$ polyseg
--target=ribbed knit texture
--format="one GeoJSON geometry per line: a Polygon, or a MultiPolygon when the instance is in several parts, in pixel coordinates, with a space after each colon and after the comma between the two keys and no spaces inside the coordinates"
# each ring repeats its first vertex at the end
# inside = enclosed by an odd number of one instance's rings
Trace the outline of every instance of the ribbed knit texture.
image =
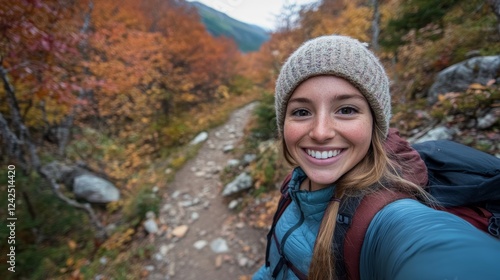
{"type": "Polygon", "coordinates": [[[345,79],[355,86],[366,98],[374,114],[375,119],[386,136],[387,136],[391,114],[391,99],[389,89],[389,82],[386,72],[376,56],[357,40],[344,36],[332,35],[319,37],[306,42],[289,57],[283,66],[276,83],[275,103],[278,131],[281,137],[283,136],[283,128],[287,103],[294,90],[305,80],[312,77],[322,75],[333,75],[345,79]]]}

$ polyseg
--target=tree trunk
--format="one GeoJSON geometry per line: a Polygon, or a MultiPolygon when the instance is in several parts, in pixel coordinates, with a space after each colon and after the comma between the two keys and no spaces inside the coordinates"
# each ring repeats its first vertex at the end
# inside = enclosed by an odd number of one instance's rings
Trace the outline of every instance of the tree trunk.
{"type": "MultiPolygon", "coordinates": [[[[81,88],[79,92],[77,100],[77,104],[73,107],[70,113],[64,119],[61,123],[61,127],[58,142],[58,153],[60,156],[64,156],[66,146],[69,141],[71,127],[73,126],[74,118],[81,105],[80,106],[82,100],[86,99],[89,94],[89,90],[81,88]]],[[[92,1],[90,1],[88,6],[88,10],[84,18],[84,22],[82,27],[80,31],[81,34],[86,34],[90,28],[91,16],[92,11],[94,6],[92,1]]],[[[87,53],[88,40],[86,39],[79,43],[79,49],[83,56],[84,60],[88,60],[87,53]]],[[[84,70],[84,75],[89,73],[87,66],[84,70]]]]}
{"type": "Polygon", "coordinates": [[[372,31],[372,38],[371,43],[372,47],[375,52],[379,50],[379,44],[380,24],[380,15],[379,4],[378,0],[371,0],[372,2],[373,10],[372,31]]]}
{"type": "Polygon", "coordinates": [[[488,2],[490,5],[493,11],[493,12],[496,16],[498,21],[497,23],[497,27],[498,35],[500,35],[500,0],[488,0],[488,2]]]}

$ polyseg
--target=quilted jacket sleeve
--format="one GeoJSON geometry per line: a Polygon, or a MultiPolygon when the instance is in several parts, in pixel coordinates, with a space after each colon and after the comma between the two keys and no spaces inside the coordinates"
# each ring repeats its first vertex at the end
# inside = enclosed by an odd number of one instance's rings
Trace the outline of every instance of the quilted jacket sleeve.
{"type": "Polygon", "coordinates": [[[258,271],[252,276],[252,280],[268,280],[272,279],[268,267],[267,269],[265,265],[262,265],[258,271]]]}
{"type": "Polygon", "coordinates": [[[498,268],[500,264],[500,241],[477,229],[464,220],[449,213],[432,209],[414,200],[408,199],[403,199],[389,204],[376,214],[367,231],[360,256],[360,271],[361,279],[403,279],[407,280],[416,279],[450,279],[481,279],[485,280],[494,279],[499,280],[500,276],[498,268]]]}

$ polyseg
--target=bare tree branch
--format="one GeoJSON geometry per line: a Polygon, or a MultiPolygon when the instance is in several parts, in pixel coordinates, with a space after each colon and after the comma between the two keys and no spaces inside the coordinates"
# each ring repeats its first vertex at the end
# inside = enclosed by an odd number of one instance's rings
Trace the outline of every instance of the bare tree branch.
{"type": "MultiPolygon", "coordinates": [[[[89,94],[89,90],[81,88],[79,92],[77,100],[77,104],[72,108],[71,113],[67,115],[61,123],[61,128],[60,133],[58,138],[59,142],[58,153],[61,156],[63,156],[67,144],[69,140],[69,131],[73,124],[74,118],[77,112],[81,108],[81,103],[89,94]]],[[[90,28],[91,18],[91,14],[94,6],[92,1],[90,1],[88,6],[88,10],[84,18],[84,22],[80,31],[81,34],[86,34],[90,28]]],[[[80,52],[84,58],[84,60],[88,60],[87,53],[88,41],[86,37],[85,39],[80,42],[79,47],[80,52]]],[[[84,69],[84,73],[87,74],[90,72],[86,66],[84,69]]]]}

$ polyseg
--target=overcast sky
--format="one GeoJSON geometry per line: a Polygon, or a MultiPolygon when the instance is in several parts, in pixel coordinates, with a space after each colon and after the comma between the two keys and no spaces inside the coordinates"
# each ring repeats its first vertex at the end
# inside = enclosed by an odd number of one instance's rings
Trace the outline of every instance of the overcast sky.
{"type": "Polygon", "coordinates": [[[282,11],[282,7],[286,4],[294,4],[301,5],[320,1],[318,0],[294,0],[296,1],[288,0],[186,0],[190,2],[197,1],[209,6],[226,14],[233,18],[243,22],[257,25],[262,27],[267,30],[271,31],[274,30],[276,22],[276,16],[282,11]]]}

